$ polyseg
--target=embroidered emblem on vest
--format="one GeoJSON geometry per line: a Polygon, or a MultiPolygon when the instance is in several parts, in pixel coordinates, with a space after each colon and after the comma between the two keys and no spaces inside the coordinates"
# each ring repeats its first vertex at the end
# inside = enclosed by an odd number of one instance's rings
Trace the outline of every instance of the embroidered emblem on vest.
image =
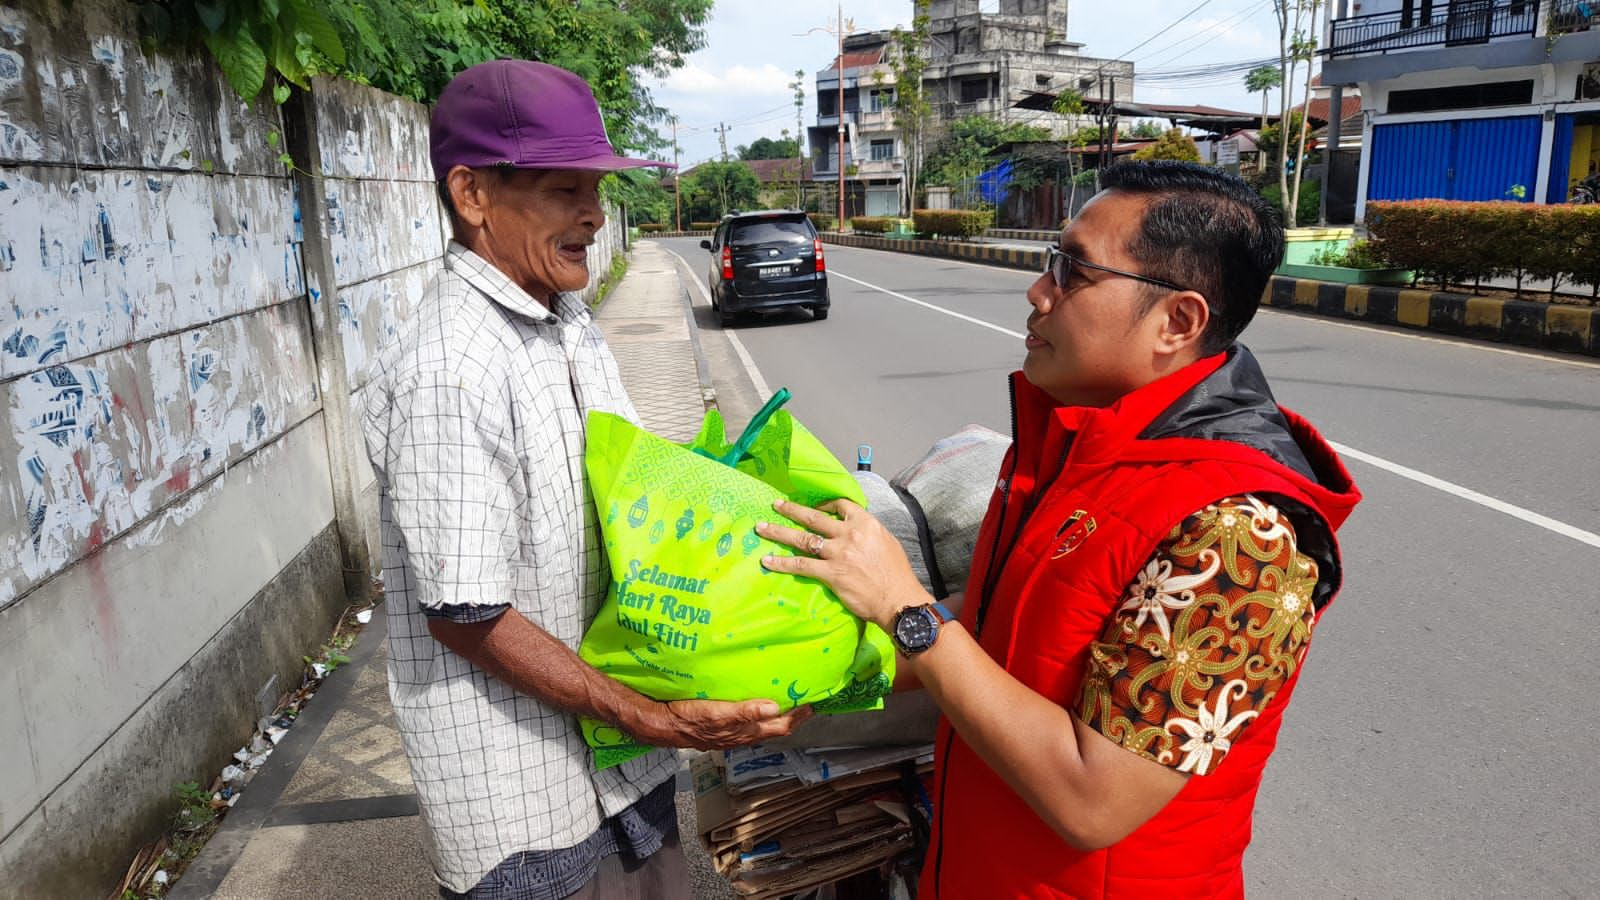
{"type": "Polygon", "coordinates": [[[1057,559],[1074,551],[1097,529],[1097,521],[1084,510],[1080,509],[1072,513],[1057,530],[1055,539],[1060,541],[1052,558],[1057,559]]]}

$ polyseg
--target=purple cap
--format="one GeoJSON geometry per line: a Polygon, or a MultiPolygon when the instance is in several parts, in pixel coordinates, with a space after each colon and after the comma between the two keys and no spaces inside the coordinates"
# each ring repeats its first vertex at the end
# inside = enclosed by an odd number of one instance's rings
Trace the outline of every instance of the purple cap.
{"type": "Polygon", "coordinates": [[[442,91],[431,114],[430,153],[436,179],[441,179],[455,166],[483,167],[505,165],[520,168],[606,171],[649,166],[675,168],[673,164],[618,156],[609,141],[597,103],[588,84],[577,75],[558,67],[533,61],[501,59],[475,65],[458,74],[442,91]]]}

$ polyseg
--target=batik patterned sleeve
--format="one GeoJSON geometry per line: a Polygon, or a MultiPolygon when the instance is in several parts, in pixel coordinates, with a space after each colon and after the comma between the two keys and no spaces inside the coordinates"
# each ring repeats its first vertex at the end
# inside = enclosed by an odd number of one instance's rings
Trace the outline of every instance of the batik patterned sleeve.
{"type": "Polygon", "coordinates": [[[1077,713],[1086,724],[1130,751],[1188,774],[1207,775],[1223,762],[1229,750],[1290,679],[1305,657],[1316,616],[1311,600],[1318,576],[1316,564],[1298,550],[1292,525],[1284,513],[1261,499],[1247,495],[1228,498],[1193,514],[1175,527],[1129,586],[1097,642],[1093,641],[1077,713]]]}

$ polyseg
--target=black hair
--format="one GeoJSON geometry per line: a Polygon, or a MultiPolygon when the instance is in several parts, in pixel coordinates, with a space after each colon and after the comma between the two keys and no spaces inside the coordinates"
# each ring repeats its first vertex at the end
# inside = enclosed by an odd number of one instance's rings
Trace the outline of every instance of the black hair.
{"type": "Polygon", "coordinates": [[[1236,176],[1208,166],[1174,161],[1132,161],[1115,164],[1101,173],[1101,188],[1150,198],[1139,231],[1127,250],[1145,275],[1178,284],[1204,295],[1212,314],[1200,347],[1207,356],[1227,349],[1251,321],[1274,270],[1281,264],[1284,253],[1284,234],[1280,212],[1236,176]]]}

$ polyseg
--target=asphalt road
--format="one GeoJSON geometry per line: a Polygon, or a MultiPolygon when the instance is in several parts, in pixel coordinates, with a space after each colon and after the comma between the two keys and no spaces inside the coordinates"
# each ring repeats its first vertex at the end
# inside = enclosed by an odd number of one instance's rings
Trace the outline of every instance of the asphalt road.
{"type": "MultiPolygon", "coordinates": [[[[1600,769],[1592,762],[1600,703],[1600,655],[1586,635],[1600,604],[1600,364],[1264,309],[1243,339],[1260,358],[1281,402],[1305,415],[1340,446],[1366,500],[1342,531],[1347,586],[1321,626],[1260,796],[1245,874],[1253,897],[1600,897],[1600,769]]],[[[758,384],[795,391],[790,408],[846,462],[861,441],[875,445],[879,472],[892,473],[917,458],[933,441],[969,422],[1007,428],[1005,377],[1023,356],[1027,273],[955,262],[828,246],[833,313],[824,323],[797,312],[721,331],[705,308],[697,311],[721,398],[736,427],[757,401],[758,384]]],[[[664,241],[689,262],[703,285],[706,255],[693,240],[664,241]]]]}

